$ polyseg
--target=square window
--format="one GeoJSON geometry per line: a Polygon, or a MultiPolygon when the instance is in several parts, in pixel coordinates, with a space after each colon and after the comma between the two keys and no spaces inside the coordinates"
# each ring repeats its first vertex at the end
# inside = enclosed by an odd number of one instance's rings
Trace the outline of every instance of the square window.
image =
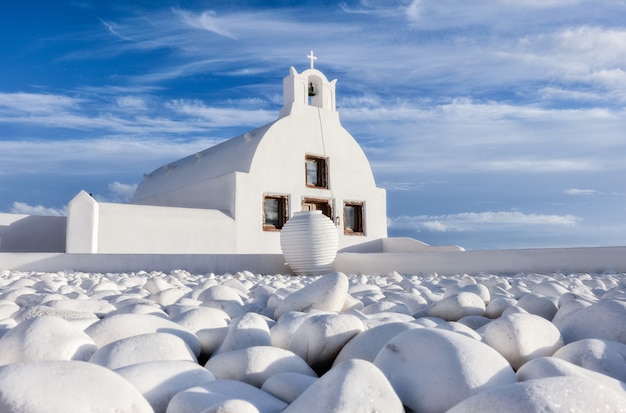
{"type": "Polygon", "coordinates": [[[276,231],[282,229],[288,218],[288,197],[283,195],[265,195],[263,202],[263,229],[266,231],[276,231]]]}
{"type": "Polygon", "coordinates": [[[324,188],[328,188],[328,175],[327,158],[307,155],[305,159],[306,179],[306,186],[311,187],[324,188]]]}
{"type": "Polygon", "coordinates": [[[344,233],[350,235],[364,235],[363,208],[363,202],[345,202],[344,205],[344,233]]]}

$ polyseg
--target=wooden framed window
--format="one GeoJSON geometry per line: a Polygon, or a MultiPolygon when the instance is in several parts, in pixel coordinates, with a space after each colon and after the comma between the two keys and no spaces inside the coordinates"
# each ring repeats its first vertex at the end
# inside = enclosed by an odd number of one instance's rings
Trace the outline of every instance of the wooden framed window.
{"type": "Polygon", "coordinates": [[[325,215],[334,221],[332,207],[330,199],[310,198],[302,198],[302,211],[320,210],[325,215]]]}
{"type": "Polygon", "coordinates": [[[263,231],[279,231],[284,225],[288,219],[288,195],[265,195],[263,201],[263,231]]]}
{"type": "Polygon", "coordinates": [[[306,155],[305,160],[306,182],[307,187],[323,188],[328,189],[328,158],[310,155],[306,155]]]}
{"type": "Polygon", "coordinates": [[[363,202],[344,202],[344,234],[349,235],[365,235],[364,218],[364,206],[363,202]]]}

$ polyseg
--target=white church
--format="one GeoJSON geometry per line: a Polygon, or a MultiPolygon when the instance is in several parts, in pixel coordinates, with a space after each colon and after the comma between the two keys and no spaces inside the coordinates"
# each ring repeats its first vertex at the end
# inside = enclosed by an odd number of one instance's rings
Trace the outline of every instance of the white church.
{"type": "MultiPolygon", "coordinates": [[[[342,127],[336,107],[335,83],[314,67],[315,57],[310,53],[311,67],[299,74],[293,67],[283,81],[284,103],[277,120],[205,150],[165,165],[144,176],[129,204],[101,203],[82,191],[69,202],[67,217],[36,216],[0,213],[0,268],[27,271],[60,271],[64,270],[122,272],[149,270],[170,271],[183,268],[189,271],[222,273],[249,270],[257,273],[272,274],[288,272],[287,253],[281,249],[281,237],[290,240],[290,229],[304,216],[321,218],[338,249],[332,263],[333,270],[354,274],[386,274],[395,271],[413,274],[420,272],[451,274],[487,272],[600,271],[607,269],[626,271],[626,247],[603,247],[467,251],[457,246],[431,246],[410,238],[387,238],[386,191],[377,187],[369,162],[355,139],[342,127]],[[311,210],[319,211],[312,214],[298,213],[311,210]]],[[[303,239],[313,245],[313,236],[305,234],[303,239]]],[[[326,238],[316,244],[329,248],[326,238]]]]}
{"type": "MultiPolygon", "coordinates": [[[[314,55],[310,52],[311,68],[299,73],[292,67],[283,81],[284,103],[277,120],[185,158],[173,161],[145,175],[129,204],[100,203],[82,190],[69,204],[64,234],[56,234],[55,240],[65,238],[64,253],[134,254],[281,254],[280,231],[288,219],[298,211],[319,210],[334,223],[338,236],[338,250],[345,250],[387,237],[386,190],[377,187],[370,165],[363,151],[355,140],[342,126],[336,107],[335,80],[329,81],[322,72],[314,68],[314,55]]],[[[20,245],[23,251],[42,251],[42,246],[20,245]]],[[[52,236],[32,236],[29,242],[35,244],[52,236]]],[[[11,242],[9,233],[2,236],[4,248],[10,248],[11,242]]]]}

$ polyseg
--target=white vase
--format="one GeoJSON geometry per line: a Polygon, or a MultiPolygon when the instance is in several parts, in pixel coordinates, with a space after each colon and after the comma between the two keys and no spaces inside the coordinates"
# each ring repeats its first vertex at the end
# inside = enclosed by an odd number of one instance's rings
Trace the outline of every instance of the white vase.
{"type": "Polygon", "coordinates": [[[295,273],[310,275],[324,274],[330,271],[337,253],[338,245],[338,237],[337,230],[333,222],[319,210],[297,212],[286,222],[281,231],[280,237],[281,249],[288,264],[295,273]]]}

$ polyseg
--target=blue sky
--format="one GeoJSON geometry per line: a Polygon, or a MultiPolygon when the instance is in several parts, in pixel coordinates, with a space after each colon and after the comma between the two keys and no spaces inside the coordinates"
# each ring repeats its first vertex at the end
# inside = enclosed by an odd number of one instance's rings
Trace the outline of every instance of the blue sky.
{"type": "Polygon", "coordinates": [[[311,48],[319,58],[315,66],[337,82],[337,106],[344,126],[357,139],[370,159],[378,185],[387,189],[389,230],[391,236],[411,236],[433,245],[457,244],[469,249],[615,245],[626,245],[626,2],[622,0],[466,0],[262,1],[40,1],[24,0],[2,8],[0,28],[0,212],[63,215],[67,202],[83,188],[102,201],[126,202],[145,172],[276,119],[282,103],[282,81],[290,66],[306,70],[311,48]]]}

